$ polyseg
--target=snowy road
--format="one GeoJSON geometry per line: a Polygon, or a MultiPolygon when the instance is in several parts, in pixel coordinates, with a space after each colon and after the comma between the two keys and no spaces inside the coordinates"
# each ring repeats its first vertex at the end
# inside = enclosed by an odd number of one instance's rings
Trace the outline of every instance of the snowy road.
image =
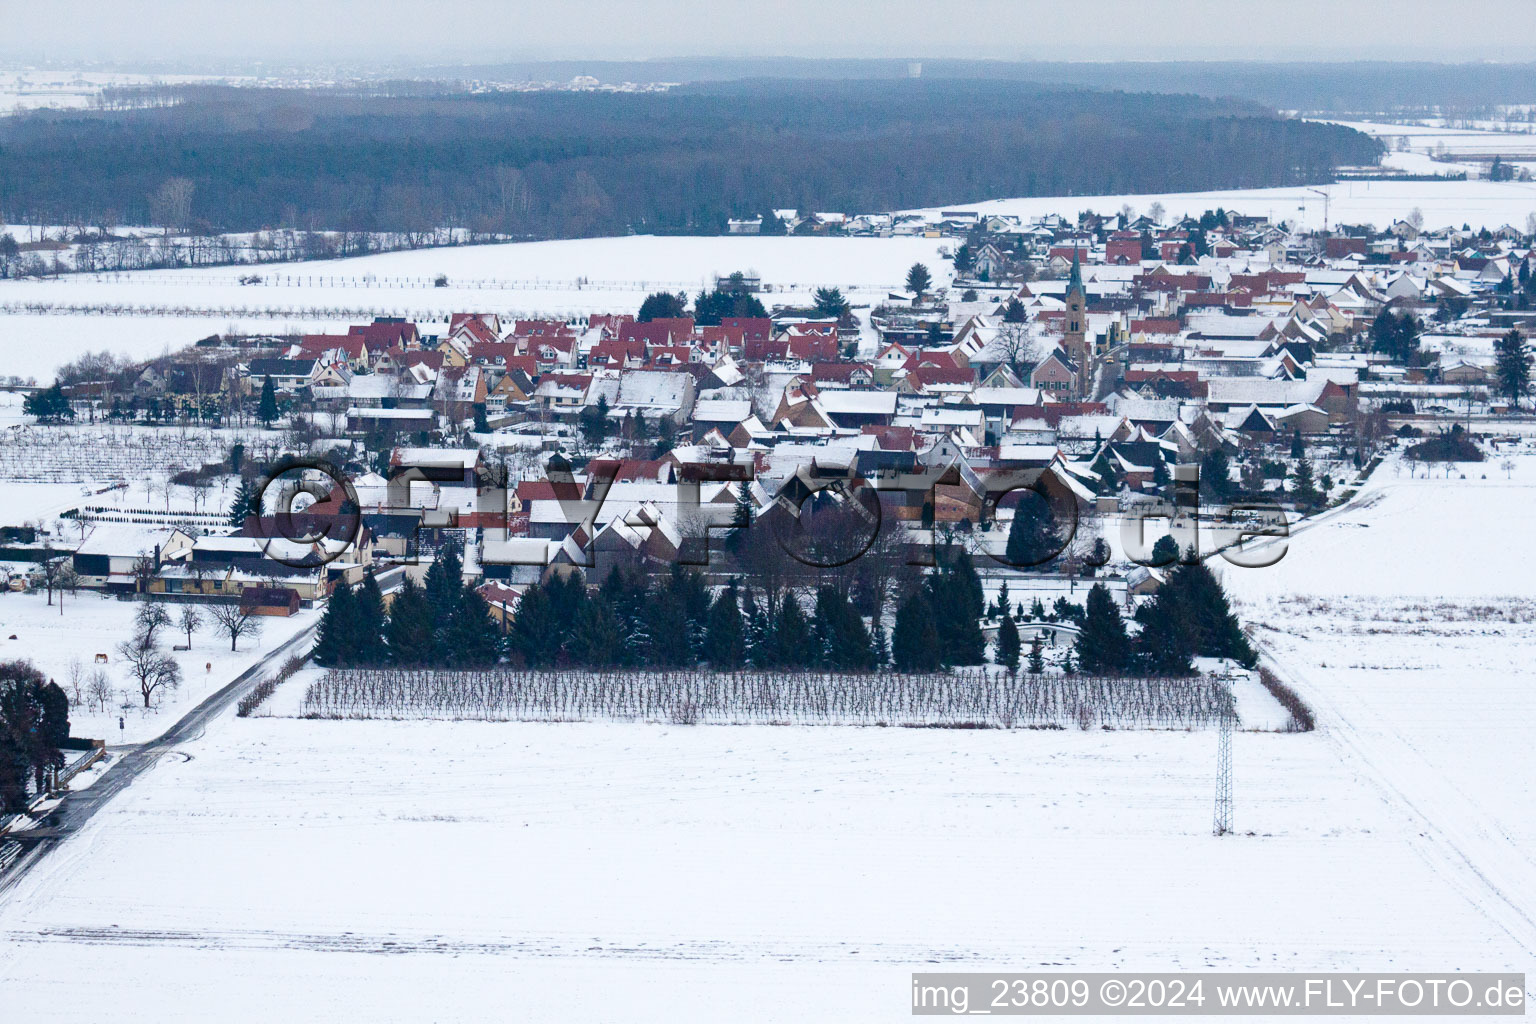
{"type": "Polygon", "coordinates": [[[184,742],[200,737],[211,720],[228,709],[299,646],[311,640],[316,627],[311,625],[271,651],[228,684],[205,699],[159,737],[146,743],[117,752],[113,763],[89,788],[68,795],[51,817],[50,822],[58,836],[28,842],[29,849],[0,875],[0,899],[58,845],[83,828],[101,808],[126,788],[150,766],[184,742]]]}

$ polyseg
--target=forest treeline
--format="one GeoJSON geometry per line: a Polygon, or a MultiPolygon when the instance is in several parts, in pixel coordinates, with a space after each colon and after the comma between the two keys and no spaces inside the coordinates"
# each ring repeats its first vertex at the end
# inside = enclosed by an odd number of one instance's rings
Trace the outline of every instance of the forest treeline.
{"type": "Polygon", "coordinates": [[[559,92],[420,95],[187,87],[176,105],[126,110],[33,112],[0,119],[0,214],[12,222],[78,225],[152,224],[198,233],[286,228],[346,231],[423,231],[446,226],[525,237],[583,236],[624,232],[723,232],[726,219],[778,208],[871,212],[1006,196],[1178,191],[1329,181],[1336,166],[1374,163],[1380,144],[1347,128],[1284,118],[1246,101],[1141,93],[1052,90],[1019,81],[709,82],[657,94],[559,92]]]}

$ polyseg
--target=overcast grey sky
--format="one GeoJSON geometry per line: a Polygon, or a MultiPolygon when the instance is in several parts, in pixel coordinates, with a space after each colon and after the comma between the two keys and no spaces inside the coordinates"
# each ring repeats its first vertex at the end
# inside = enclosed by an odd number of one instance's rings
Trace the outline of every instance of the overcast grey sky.
{"type": "Polygon", "coordinates": [[[732,55],[985,57],[1019,59],[1327,59],[1536,60],[1536,3],[1531,0],[749,0],[539,0],[0,0],[0,52],[12,58],[155,60],[247,58],[355,61],[470,61],[586,58],[607,59],[732,55]]]}

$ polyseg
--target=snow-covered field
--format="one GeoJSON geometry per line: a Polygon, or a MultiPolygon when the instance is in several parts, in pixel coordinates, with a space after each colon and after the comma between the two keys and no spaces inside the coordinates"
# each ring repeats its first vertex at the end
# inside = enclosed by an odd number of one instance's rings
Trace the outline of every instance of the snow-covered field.
{"type": "MultiPolygon", "coordinates": [[[[237,652],[231,652],[228,638],[217,636],[205,610],[202,630],[194,633],[191,650],[172,654],[182,670],[183,682],[177,689],[157,691],[146,710],[136,681],[128,675],[115,646],[132,635],[137,604],[87,591],[65,596],[62,614],[55,594],[51,607],[43,591],[20,594],[0,591],[0,660],[29,659],[46,675],[70,692],[72,663],[78,662],[85,681],[97,670],[107,673],[114,695],[104,710],[87,699],[70,711],[73,735],[107,740],[109,744],[138,743],[158,736],[215,690],[225,685],[256,661],[316,621],[320,611],[309,608],[292,617],[266,619],[261,637],[241,639],[237,652]],[[95,655],[107,654],[107,664],[96,664],[95,655]]],[[[185,645],[188,638],[173,625],[182,606],[167,605],[174,622],[161,633],[161,642],[169,654],[172,645],[185,645]]],[[[82,699],[88,694],[88,682],[82,682],[82,699]]]]}
{"type": "Polygon", "coordinates": [[[1423,963],[1508,964],[1517,954],[1417,859],[1388,805],[1338,767],[1322,737],[1241,734],[1237,746],[1241,828],[1256,833],[1219,841],[1209,836],[1213,734],[367,723],[224,719],[186,749],[192,760],[165,759],[23,883],[0,911],[0,980],[21,1013],[69,994],[72,1007],[117,1018],[321,1016],[330,1019],[471,1019],[505,1006],[523,1020],[714,1020],[728,1004],[731,1020],[887,1020],[903,1015],[907,971],[938,963],[976,967],[1401,967],[1423,963]],[[142,985],[144,977],[177,977],[175,986],[142,985]]]}
{"type": "Polygon", "coordinates": [[[1487,917],[1490,941],[1498,934],[1521,945],[1521,970],[1536,968],[1536,789],[1531,782],[1529,725],[1536,708],[1531,666],[1536,658],[1536,606],[1529,583],[1536,559],[1525,540],[1535,524],[1536,457],[1520,455],[1506,474],[1501,457],[1429,479],[1391,464],[1379,471],[1361,507],[1323,519],[1292,540],[1287,557],[1269,571],[1229,574],[1246,617],[1262,624],[1257,635],[1304,697],[1313,703],[1341,766],[1372,787],[1404,820],[1418,823],[1412,843],[1433,871],[1487,917]]]}
{"type": "MultiPolygon", "coordinates": [[[[1055,213],[1069,218],[1084,210],[1115,214],[1126,204],[1144,214],[1154,202],[1162,204],[1166,216],[1196,215],[1217,207],[1247,215],[1259,215],[1311,229],[1322,229],[1325,213],[1330,225],[1370,223],[1382,228],[1421,209],[1428,229],[1466,224],[1494,229],[1508,223],[1524,230],[1528,214],[1536,213],[1536,183],[1471,180],[1462,182],[1357,181],[1318,186],[1153,194],[1018,198],[946,205],[942,209],[977,210],[985,214],[1009,214],[1030,219],[1055,213]]],[[[1383,165],[1421,174],[1449,174],[1463,171],[1486,175],[1488,162],[1455,161],[1457,154],[1486,157],[1499,153],[1507,164],[1536,167],[1536,133],[1336,120],[1330,123],[1342,124],[1381,139],[1389,150],[1383,165]],[[1438,149],[1450,158],[1449,162],[1430,159],[1438,149]],[[1405,136],[1409,149],[1397,152],[1397,141],[1405,136]]],[[[936,217],[941,208],[918,211],[936,217]]]]}
{"type": "MultiPolygon", "coordinates": [[[[1528,669],[1536,640],[1527,594],[1533,556],[1500,540],[1530,533],[1536,457],[1522,456],[1513,474],[1411,480],[1387,466],[1361,503],[1299,529],[1276,568],[1226,572],[1279,666],[1317,702],[1322,728],[1308,735],[1239,732],[1234,742],[1238,836],[1209,836],[1215,744],[1212,732],[1009,731],[436,722],[342,722],[224,716],[115,800],[0,903],[0,984],[21,1014],[60,1005],[115,1019],[306,1017],[399,1020],[480,1019],[490,1007],[521,1020],[888,1020],[906,1016],[907,971],[943,964],[963,969],[1536,969],[1528,728],[1536,703],[1528,669]]],[[[304,674],[274,696],[274,713],[293,713],[304,674]]]]}
{"type": "Polygon", "coordinates": [[[97,105],[102,89],[109,87],[194,84],[204,82],[234,82],[244,80],[184,74],[154,75],[112,72],[92,72],[47,68],[28,68],[16,71],[0,71],[0,114],[39,109],[83,109],[97,105]]]}
{"type": "Polygon", "coordinates": [[[524,316],[567,316],[601,312],[635,312],[647,294],[659,290],[695,292],[734,271],[756,273],[771,290],[761,296],[765,304],[806,302],[818,286],[840,287],[857,303],[871,304],[901,286],[912,263],[925,262],[939,285],[947,283],[952,269],[937,253],[949,241],[907,238],[739,237],[623,237],[439,248],[310,263],[141,272],[110,275],[67,275],[56,280],[0,281],[0,374],[46,379],[59,364],[88,350],[109,349],[144,359],[232,328],[249,333],[331,332],[378,315],[405,315],[422,322],[444,321],[453,312],[472,310],[524,316]],[[241,285],[238,279],[254,274],[262,278],[260,285],[241,285]],[[440,273],[449,279],[446,288],[433,284],[440,273]],[[96,312],[111,306],[114,316],[96,312]]]}
{"type": "MultiPolygon", "coordinates": [[[[1195,216],[1218,207],[1246,215],[1259,215],[1311,229],[1323,228],[1326,191],[1328,224],[1373,224],[1382,229],[1418,208],[1423,212],[1427,229],[1450,225],[1497,228],[1506,223],[1523,229],[1528,214],[1536,211],[1536,182],[1448,181],[1444,182],[1352,181],[1320,186],[1127,195],[1016,198],[944,205],[943,210],[976,210],[985,215],[1012,215],[1029,219],[1055,213],[1069,218],[1084,210],[1115,214],[1126,204],[1138,213],[1145,213],[1154,202],[1162,204],[1166,217],[1195,216]]],[[[940,207],[916,212],[937,216],[940,207]]]]}

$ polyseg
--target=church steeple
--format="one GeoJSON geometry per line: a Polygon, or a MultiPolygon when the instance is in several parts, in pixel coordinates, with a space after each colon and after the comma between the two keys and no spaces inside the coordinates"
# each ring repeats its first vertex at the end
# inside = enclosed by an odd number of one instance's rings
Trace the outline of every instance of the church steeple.
{"type": "Polygon", "coordinates": [[[1081,293],[1085,291],[1082,280],[1080,262],[1080,250],[1074,241],[1073,252],[1073,260],[1067,286],[1067,295],[1069,296],[1075,291],[1081,293]]]}
{"type": "Polygon", "coordinates": [[[1073,260],[1065,297],[1065,310],[1063,347],[1067,355],[1078,367],[1079,377],[1075,397],[1081,397],[1092,373],[1092,361],[1095,354],[1087,336],[1086,293],[1081,276],[1080,249],[1074,242],[1073,260]]]}

